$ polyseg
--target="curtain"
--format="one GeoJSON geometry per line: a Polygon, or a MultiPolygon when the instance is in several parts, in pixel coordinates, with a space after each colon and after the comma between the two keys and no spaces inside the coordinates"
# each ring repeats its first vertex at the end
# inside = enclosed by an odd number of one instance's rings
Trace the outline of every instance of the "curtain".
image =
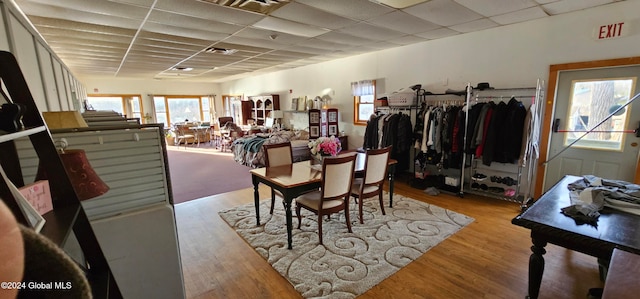
{"type": "Polygon", "coordinates": [[[351,83],[352,93],[354,96],[373,95],[375,90],[375,80],[360,80],[362,81],[353,82],[351,83]]]}

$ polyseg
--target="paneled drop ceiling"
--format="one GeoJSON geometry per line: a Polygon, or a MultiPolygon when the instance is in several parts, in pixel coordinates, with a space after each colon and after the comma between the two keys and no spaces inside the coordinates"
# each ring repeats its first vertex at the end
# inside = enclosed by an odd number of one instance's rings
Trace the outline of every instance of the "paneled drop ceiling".
{"type": "Polygon", "coordinates": [[[125,78],[166,79],[218,82],[316,63],[359,54],[412,44],[532,20],[608,4],[622,0],[281,0],[20,0],[14,0],[54,51],[75,74],[81,76],[103,76],[125,78]]]}

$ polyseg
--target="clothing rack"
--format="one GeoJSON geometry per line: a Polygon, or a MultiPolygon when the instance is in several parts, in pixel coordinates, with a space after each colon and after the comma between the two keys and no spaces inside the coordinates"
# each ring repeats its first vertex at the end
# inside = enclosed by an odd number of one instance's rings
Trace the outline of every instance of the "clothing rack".
{"type": "MultiPolygon", "coordinates": [[[[416,188],[421,188],[432,185],[446,187],[440,191],[456,193],[459,188],[461,173],[462,170],[457,167],[457,160],[451,158],[457,154],[452,152],[452,148],[445,149],[442,143],[440,147],[433,144],[427,145],[428,149],[425,150],[424,141],[421,141],[422,145],[419,149],[417,143],[412,149],[411,154],[414,160],[412,167],[412,171],[416,180],[412,186],[416,188]],[[435,176],[435,181],[426,179],[431,176],[435,176]],[[434,156],[439,160],[433,160],[434,156]]],[[[420,105],[420,107],[416,112],[416,123],[414,129],[414,138],[420,126],[419,119],[423,120],[423,139],[428,138],[424,131],[428,128],[430,119],[422,114],[428,111],[435,111],[440,108],[439,112],[446,118],[451,107],[463,107],[466,101],[464,94],[458,93],[432,93],[421,90],[417,92],[420,105]]],[[[439,132],[435,138],[443,138],[445,133],[439,132]]],[[[453,141],[449,139],[449,146],[453,146],[453,141]]],[[[437,127],[443,124],[436,121],[437,127]]],[[[453,126],[453,122],[448,124],[453,126]]]]}
{"type": "MultiPolygon", "coordinates": [[[[484,165],[481,169],[477,167],[479,162],[473,153],[469,153],[467,139],[472,132],[468,132],[469,128],[469,112],[465,116],[465,126],[464,141],[465,147],[463,159],[463,167],[467,165],[467,159],[471,159],[469,171],[462,170],[460,196],[466,192],[520,203],[523,209],[530,203],[533,185],[532,179],[535,172],[536,164],[539,155],[538,142],[535,138],[539,138],[543,100],[543,90],[544,81],[538,80],[535,87],[476,90],[472,88],[470,84],[467,85],[467,105],[471,107],[472,102],[481,100],[485,103],[493,100],[530,99],[530,103],[522,101],[522,104],[530,104],[526,111],[532,115],[530,122],[524,122],[523,132],[528,129],[527,141],[521,150],[524,154],[518,162],[514,164],[493,161],[491,166],[484,165]],[[515,188],[515,194],[509,195],[489,192],[470,188],[471,184],[464,181],[481,178],[474,178],[478,169],[492,173],[510,173],[516,176],[516,180],[506,186],[515,188]],[[526,169],[526,180],[522,181],[523,169],[526,169]],[[527,183],[526,188],[522,188],[523,183],[527,183]],[[513,171],[514,166],[517,170],[513,171]]],[[[500,187],[496,189],[505,189],[500,187]]]]}

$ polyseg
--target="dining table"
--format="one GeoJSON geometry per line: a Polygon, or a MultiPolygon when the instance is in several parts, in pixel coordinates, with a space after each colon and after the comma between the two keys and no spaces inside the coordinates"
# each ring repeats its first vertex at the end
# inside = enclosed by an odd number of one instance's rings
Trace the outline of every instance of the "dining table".
{"type": "MultiPolygon", "coordinates": [[[[260,226],[260,219],[259,206],[260,202],[259,185],[261,183],[281,192],[283,196],[283,204],[285,209],[288,247],[288,249],[292,249],[292,201],[301,194],[320,188],[322,181],[322,165],[312,160],[308,160],[286,165],[270,167],[264,167],[250,170],[252,181],[254,188],[254,200],[257,226],[260,226]]],[[[399,161],[390,158],[388,165],[389,195],[389,206],[393,207],[393,196],[395,172],[395,167],[399,161]]],[[[355,176],[361,176],[364,170],[366,155],[365,153],[357,152],[356,163],[354,173],[355,176]]]]}

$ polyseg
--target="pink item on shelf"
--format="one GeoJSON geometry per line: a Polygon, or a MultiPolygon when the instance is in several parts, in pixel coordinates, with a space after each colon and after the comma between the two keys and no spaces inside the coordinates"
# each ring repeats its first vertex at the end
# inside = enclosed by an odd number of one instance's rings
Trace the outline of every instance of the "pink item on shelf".
{"type": "Polygon", "coordinates": [[[51,194],[49,186],[49,182],[46,180],[40,180],[20,188],[19,189],[20,192],[36,211],[41,215],[43,215],[53,209],[52,202],[51,194]]]}

